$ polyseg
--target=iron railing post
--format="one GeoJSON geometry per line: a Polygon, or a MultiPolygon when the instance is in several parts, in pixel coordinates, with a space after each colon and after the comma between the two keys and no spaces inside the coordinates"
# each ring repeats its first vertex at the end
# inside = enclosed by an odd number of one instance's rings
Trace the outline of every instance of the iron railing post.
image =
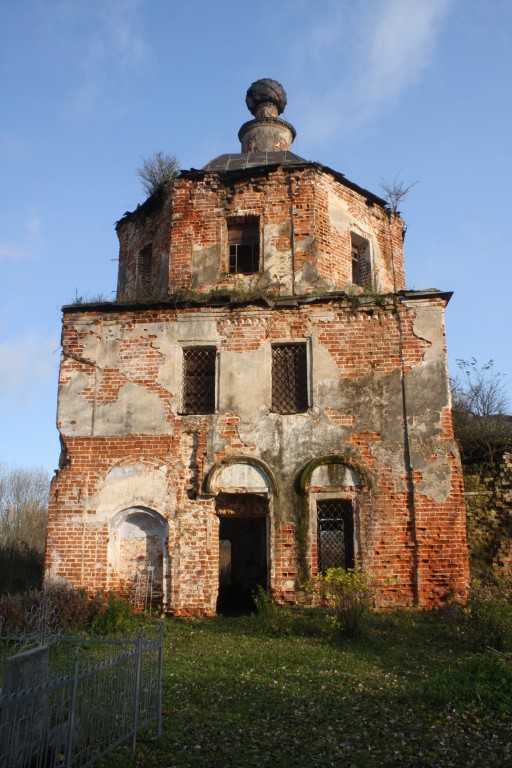
{"type": "Polygon", "coordinates": [[[72,755],[74,734],[76,715],[76,708],[78,693],[79,667],[79,649],[76,647],[74,655],[73,685],[67,735],[66,742],[65,768],[70,768],[72,755]]]}
{"type": "Polygon", "coordinates": [[[143,641],[142,637],[142,633],[139,632],[135,641],[136,657],[135,688],[132,728],[132,758],[135,759],[137,736],[138,720],[139,716],[140,700],[141,666],[142,668],[142,645],[143,641]]]}
{"type": "Polygon", "coordinates": [[[160,620],[159,627],[158,663],[158,676],[157,697],[158,695],[157,704],[157,733],[160,737],[162,730],[162,710],[163,688],[163,620],[160,620]]]}

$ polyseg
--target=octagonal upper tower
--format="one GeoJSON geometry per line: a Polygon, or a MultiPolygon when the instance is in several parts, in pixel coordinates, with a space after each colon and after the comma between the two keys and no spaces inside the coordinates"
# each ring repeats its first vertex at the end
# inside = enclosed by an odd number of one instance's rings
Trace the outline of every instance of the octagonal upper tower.
{"type": "Polygon", "coordinates": [[[206,298],[210,295],[257,297],[307,296],[336,292],[354,293],[369,292],[391,293],[405,288],[402,218],[391,212],[383,199],[346,179],[344,175],[326,166],[305,160],[289,150],[296,134],[292,125],[279,117],[288,102],[285,90],[276,80],[264,79],[254,82],[247,91],[246,103],[254,118],[240,127],[241,152],[218,156],[200,170],[181,171],[178,177],[117,223],[120,246],[118,301],[163,299],[184,292],[206,298]]]}

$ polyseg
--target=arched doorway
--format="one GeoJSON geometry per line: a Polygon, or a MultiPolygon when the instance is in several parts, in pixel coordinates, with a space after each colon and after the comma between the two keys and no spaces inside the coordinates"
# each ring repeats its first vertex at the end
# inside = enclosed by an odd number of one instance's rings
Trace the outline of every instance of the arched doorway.
{"type": "Polygon", "coordinates": [[[268,587],[268,498],[254,494],[236,494],[222,493],[216,498],[216,512],[219,518],[219,586],[216,612],[226,614],[249,613],[254,610],[254,591],[259,587],[266,591],[268,587]]]}
{"type": "Polygon", "coordinates": [[[129,598],[136,608],[142,609],[165,604],[167,595],[166,578],[168,573],[167,534],[167,521],[155,511],[142,507],[133,507],[121,511],[110,521],[109,552],[109,563],[116,578],[118,591],[129,598]]]}
{"type": "Polygon", "coordinates": [[[275,479],[269,467],[258,458],[247,456],[235,456],[227,459],[212,468],[206,479],[205,490],[216,497],[215,511],[219,522],[219,572],[217,612],[227,614],[248,613],[254,610],[253,592],[259,587],[266,591],[270,588],[270,544],[272,517],[272,498],[276,489],[275,479]]]}

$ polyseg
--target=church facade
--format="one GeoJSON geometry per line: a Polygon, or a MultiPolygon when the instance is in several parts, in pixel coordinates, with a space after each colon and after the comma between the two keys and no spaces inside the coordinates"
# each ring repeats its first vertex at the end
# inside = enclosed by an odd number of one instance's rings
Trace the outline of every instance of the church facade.
{"type": "Polygon", "coordinates": [[[156,602],[175,615],[203,615],[247,607],[257,584],[278,602],[297,603],[306,578],[328,567],[361,565],[375,577],[379,607],[435,607],[450,597],[464,600],[469,586],[461,467],[453,435],[443,313],[451,294],[437,290],[409,291],[405,286],[402,219],[383,200],[320,163],[307,162],[290,151],[296,130],[279,116],[287,103],[283,88],[273,80],[254,82],[246,96],[253,118],[240,129],[241,152],[219,156],[200,170],[183,171],[116,224],[120,243],[117,301],[64,307],[58,414],[62,453],[51,491],[45,573],[91,590],[116,590],[138,603],[156,602]]]}

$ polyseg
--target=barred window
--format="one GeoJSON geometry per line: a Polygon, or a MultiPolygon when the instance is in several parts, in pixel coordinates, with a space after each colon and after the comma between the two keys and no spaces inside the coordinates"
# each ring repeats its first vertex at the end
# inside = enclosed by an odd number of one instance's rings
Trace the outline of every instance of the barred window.
{"type": "Polygon", "coordinates": [[[306,411],[308,406],[307,387],[307,352],[306,343],[298,344],[281,344],[272,346],[272,412],[284,414],[298,413],[306,411]]]}
{"type": "Polygon", "coordinates": [[[324,571],[330,568],[339,567],[347,569],[353,568],[355,563],[354,554],[354,527],[352,503],[349,499],[330,499],[317,502],[317,513],[318,571],[324,571]]]}
{"type": "Polygon", "coordinates": [[[232,274],[250,274],[258,272],[260,259],[259,254],[260,249],[259,236],[259,217],[251,216],[249,217],[239,217],[228,220],[229,266],[229,272],[232,274]]]}
{"type": "Polygon", "coordinates": [[[216,358],[216,348],[212,346],[195,346],[183,349],[183,413],[188,414],[208,414],[215,412],[215,380],[216,358]]]}

